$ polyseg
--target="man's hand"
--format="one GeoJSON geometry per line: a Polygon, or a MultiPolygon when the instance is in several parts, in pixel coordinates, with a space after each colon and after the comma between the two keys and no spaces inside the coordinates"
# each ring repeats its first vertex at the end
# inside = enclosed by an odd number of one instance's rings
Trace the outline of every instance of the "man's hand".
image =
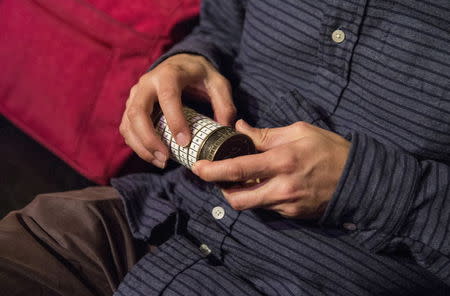
{"type": "Polygon", "coordinates": [[[250,187],[240,187],[221,190],[233,209],[242,210],[254,208],[264,208],[276,211],[286,217],[308,219],[320,218],[324,211],[335,190],[347,159],[350,147],[350,142],[334,133],[303,122],[298,122],[287,127],[268,129],[259,129],[251,127],[240,119],[236,124],[237,130],[251,137],[257,148],[262,153],[213,162],[202,160],[195,164],[193,170],[203,180],[213,182],[226,181],[239,182],[258,178],[263,181],[250,187]]]}
{"type": "Polygon", "coordinates": [[[202,97],[211,103],[217,121],[225,126],[231,124],[236,112],[232,99],[230,84],[203,56],[184,54],[179,54],[169,58],[160,64],[156,68],[142,76],[137,84],[132,87],[121,122],[120,131],[126,142],[141,158],[159,167],[164,168],[169,155],[168,147],[162,143],[156,132],[150,117],[154,104],[158,102],[167,120],[168,125],[178,144],[182,146],[187,146],[191,140],[190,130],[183,114],[181,98],[182,91],[186,89],[205,95],[202,97]]]}

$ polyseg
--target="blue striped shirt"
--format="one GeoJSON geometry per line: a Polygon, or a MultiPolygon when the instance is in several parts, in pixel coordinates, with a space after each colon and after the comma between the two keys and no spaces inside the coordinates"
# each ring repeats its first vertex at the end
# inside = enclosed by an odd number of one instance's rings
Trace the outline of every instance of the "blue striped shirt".
{"type": "Polygon", "coordinates": [[[306,121],[344,136],[352,143],[349,157],[338,185],[325,214],[319,222],[282,218],[274,213],[262,210],[234,211],[215,186],[202,181],[186,169],[179,167],[162,175],[140,174],[114,180],[113,185],[121,192],[132,232],[136,238],[149,241],[171,220],[176,226],[156,253],[146,254],[128,274],[117,291],[117,295],[423,295],[450,295],[450,273],[450,63],[450,0],[323,0],[273,0],[221,1],[205,0],[202,4],[200,25],[184,40],[169,51],[159,61],[178,53],[191,53],[205,56],[231,81],[239,116],[259,127],[285,126],[297,121],[306,121]],[[332,36],[338,28],[345,34],[344,42],[334,42],[332,36]],[[211,210],[218,206],[225,210],[223,219],[215,219],[211,210]]]}

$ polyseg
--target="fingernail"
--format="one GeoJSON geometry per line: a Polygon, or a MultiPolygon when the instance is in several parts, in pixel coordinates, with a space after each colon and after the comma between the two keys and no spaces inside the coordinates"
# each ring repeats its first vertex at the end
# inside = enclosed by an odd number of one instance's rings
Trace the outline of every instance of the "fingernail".
{"type": "Polygon", "coordinates": [[[177,143],[181,146],[184,147],[188,146],[190,142],[189,136],[182,132],[180,133],[178,133],[175,138],[177,143]]]}
{"type": "Polygon", "coordinates": [[[162,162],[162,163],[166,162],[167,158],[162,152],[158,151],[157,150],[154,154],[154,155],[158,161],[162,162]]]}
{"type": "Polygon", "coordinates": [[[157,159],[156,159],[152,161],[152,164],[162,169],[164,169],[166,165],[166,164],[165,160],[164,162],[162,162],[157,159]]]}

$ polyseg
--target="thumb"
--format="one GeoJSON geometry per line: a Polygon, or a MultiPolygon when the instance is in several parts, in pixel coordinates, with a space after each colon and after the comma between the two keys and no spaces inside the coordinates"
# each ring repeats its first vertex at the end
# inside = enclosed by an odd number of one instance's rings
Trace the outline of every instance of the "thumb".
{"type": "Polygon", "coordinates": [[[276,128],[265,128],[261,129],[252,127],[247,123],[241,119],[236,122],[236,127],[237,131],[242,133],[250,137],[254,143],[258,151],[266,151],[275,147],[281,145],[288,143],[295,140],[297,138],[288,127],[276,128]]]}

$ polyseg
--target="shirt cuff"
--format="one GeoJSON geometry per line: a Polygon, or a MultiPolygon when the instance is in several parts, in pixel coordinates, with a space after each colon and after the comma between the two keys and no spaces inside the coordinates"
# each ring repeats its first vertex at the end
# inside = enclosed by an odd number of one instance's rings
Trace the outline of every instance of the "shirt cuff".
{"type": "Polygon", "coordinates": [[[375,252],[385,247],[388,242],[399,230],[406,218],[414,198],[416,183],[419,173],[419,163],[415,158],[392,147],[386,146],[363,134],[352,133],[352,144],[344,170],[335,192],[329,203],[325,213],[320,222],[322,225],[343,228],[350,231],[352,236],[364,247],[375,252]]]}

